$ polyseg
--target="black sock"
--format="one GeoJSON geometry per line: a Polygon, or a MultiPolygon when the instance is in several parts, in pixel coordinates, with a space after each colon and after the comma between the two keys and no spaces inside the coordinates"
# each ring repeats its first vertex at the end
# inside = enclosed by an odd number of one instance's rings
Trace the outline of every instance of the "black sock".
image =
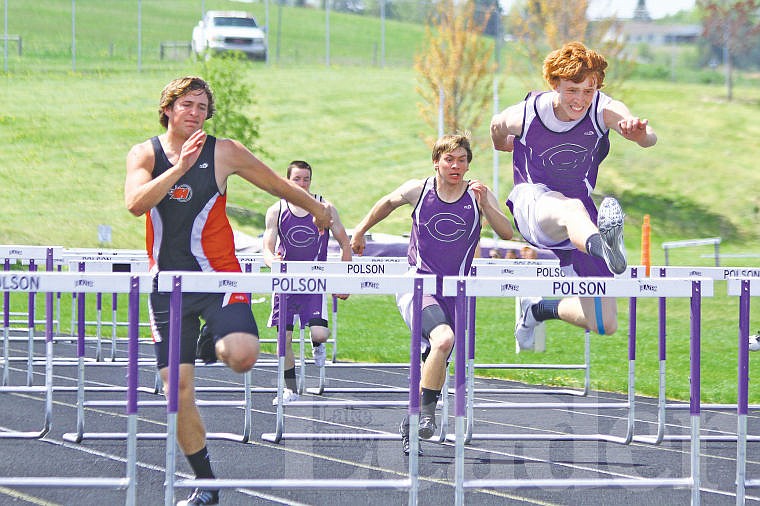
{"type": "Polygon", "coordinates": [[[296,371],[295,367],[284,371],[284,376],[286,387],[292,391],[297,391],[296,371]]]}
{"type": "Polygon", "coordinates": [[[539,303],[533,305],[531,309],[534,317],[539,322],[552,319],[559,319],[558,308],[560,299],[542,299],[539,303]]]}
{"type": "Polygon", "coordinates": [[[191,455],[187,455],[186,457],[198,479],[214,479],[215,477],[212,470],[210,462],[210,458],[206,447],[204,446],[201,450],[191,455]]]}
{"type": "Polygon", "coordinates": [[[421,414],[434,415],[437,403],[440,396],[441,392],[440,390],[433,390],[425,388],[421,388],[421,414]]]}
{"type": "Polygon", "coordinates": [[[603,241],[599,233],[595,233],[590,236],[586,241],[586,250],[589,255],[599,258],[604,258],[604,246],[603,241]]]}
{"type": "Polygon", "coordinates": [[[312,340],[311,343],[313,348],[314,347],[318,347],[321,343],[316,342],[312,340]]]}

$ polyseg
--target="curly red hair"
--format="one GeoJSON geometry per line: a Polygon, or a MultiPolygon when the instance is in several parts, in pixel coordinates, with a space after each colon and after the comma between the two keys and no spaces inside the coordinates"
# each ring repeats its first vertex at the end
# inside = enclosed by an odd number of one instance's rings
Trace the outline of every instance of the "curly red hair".
{"type": "Polygon", "coordinates": [[[550,53],[544,60],[543,69],[544,80],[554,89],[558,86],[561,79],[569,80],[576,83],[580,83],[590,76],[594,78],[597,90],[604,86],[605,70],[608,64],[604,57],[595,51],[587,48],[581,42],[575,41],[566,44],[560,48],[550,53]]]}

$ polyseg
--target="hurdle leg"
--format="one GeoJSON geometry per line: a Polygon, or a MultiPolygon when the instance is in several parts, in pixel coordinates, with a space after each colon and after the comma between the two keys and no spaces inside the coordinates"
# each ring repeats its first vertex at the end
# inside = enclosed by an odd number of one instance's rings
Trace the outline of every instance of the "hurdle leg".
{"type": "Polygon", "coordinates": [[[9,329],[7,326],[3,328],[3,355],[4,363],[2,381],[2,386],[7,386],[9,383],[9,329]]]}
{"type": "MultiPolygon", "coordinates": [[[[4,362],[2,382],[2,386],[7,386],[9,382],[9,343],[10,321],[10,293],[6,291],[3,295],[3,311],[4,315],[3,334],[3,356],[4,362]]],[[[6,258],[4,270],[9,271],[10,267],[9,259],[6,258]]]]}
{"type": "Polygon", "coordinates": [[[117,353],[117,336],[118,318],[117,314],[118,296],[115,292],[112,296],[112,318],[111,341],[111,349],[110,360],[115,362],[117,353]]]}
{"type": "MultiPolygon", "coordinates": [[[[296,315],[294,318],[294,332],[297,327],[299,330],[299,372],[297,382],[297,392],[300,396],[304,393],[306,380],[305,351],[305,330],[300,323],[300,318],[296,315]],[[296,322],[299,325],[296,327],[296,322]]],[[[292,339],[291,341],[291,347],[292,345],[292,339]]]]}
{"type": "Polygon", "coordinates": [[[332,304],[332,327],[331,331],[332,339],[332,362],[336,362],[337,358],[337,350],[338,344],[337,340],[338,322],[338,299],[334,294],[332,297],[333,306],[332,304]]]}
{"type": "Polygon", "coordinates": [[[251,371],[244,373],[244,415],[243,430],[241,442],[246,443],[250,441],[252,432],[252,407],[251,384],[251,371]]]}
{"type": "MultiPolygon", "coordinates": [[[[277,391],[276,422],[275,433],[270,437],[263,437],[261,438],[271,442],[280,443],[284,429],[283,396],[284,384],[285,350],[286,344],[286,324],[279,322],[278,327],[278,338],[277,342],[278,356],[277,391]]],[[[280,315],[287,315],[287,297],[283,295],[280,299],[280,315]]],[[[293,321],[296,322],[298,317],[293,321]]]]}
{"type": "MultiPolygon", "coordinates": [[[[28,295],[28,339],[27,362],[27,386],[33,386],[33,370],[34,348],[35,318],[35,303],[36,293],[30,292],[28,295]]],[[[36,265],[33,260],[30,260],[29,268],[30,272],[36,271],[36,265]]]]}
{"type": "Polygon", "coordinates": [[[99,362],[102,361],[102,293],[96,293],[96,345],[95,360],[99,362]]]}

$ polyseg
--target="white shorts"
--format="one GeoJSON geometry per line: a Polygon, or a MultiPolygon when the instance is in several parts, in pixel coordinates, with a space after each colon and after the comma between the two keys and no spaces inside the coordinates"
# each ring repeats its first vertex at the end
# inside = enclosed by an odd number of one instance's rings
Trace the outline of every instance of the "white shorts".
{"type": "Polygon", "coordinates": [[[543,184],[521,183],[513,187],[507,199],[512,203],[511,207],[517,228],[524,239],[538,248],[547,249],[562,249],[573,250],[577,248],[568,239],[557,244],[541,230],[536,214],[536,206],[538,199],[545,195],[555,194],[559,196],[564,196],[560,193],[552,190],[543,184]]]}

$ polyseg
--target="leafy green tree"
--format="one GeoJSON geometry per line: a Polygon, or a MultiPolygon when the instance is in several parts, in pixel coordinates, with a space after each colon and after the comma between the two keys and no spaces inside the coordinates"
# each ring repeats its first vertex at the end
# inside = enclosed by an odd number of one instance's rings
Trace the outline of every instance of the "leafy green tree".
{"type": "Polygon", "coordinates": [[[247,76],[250,64],[246,57],[240,53],[231,52],[219,55],[201,62],[199,74],[209,83],[214,93],[216,112],[211,120],[206,123],[207,132],[213,136],[231,138],[239,141],[254,153],[266,155],[265,149],[258,145],[259,133],[258,124],[260,119],[255,116],[248,116],[247,112],[255,105],[254,87],[248,83],[247,76]]]}

